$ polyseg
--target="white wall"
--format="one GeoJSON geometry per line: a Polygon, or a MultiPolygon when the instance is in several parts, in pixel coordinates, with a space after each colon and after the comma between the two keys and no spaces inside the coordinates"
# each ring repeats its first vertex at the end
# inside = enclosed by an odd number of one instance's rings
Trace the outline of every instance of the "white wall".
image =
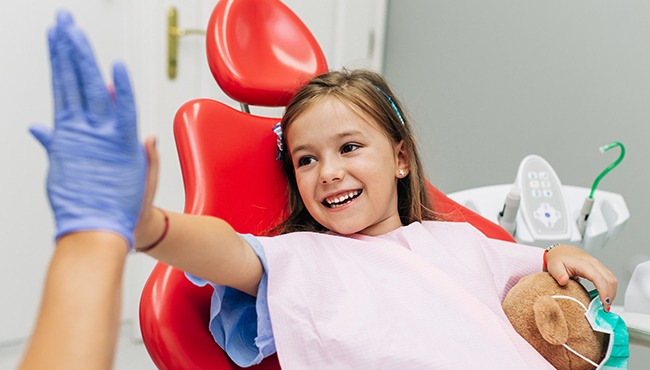
{"type": "Polygon", "coordinates": [[[630,268],[643,259],[650,259],[647,230],[650,223],[649,163],[650,147],[650,3],[643,0],[616,1],[598,0],[410,0],[389,2],[385,74],[399,92],[416,122],[427,168],[432,182],[446,193],[481,186],[513,182],[519,162],[528,154],[534,153],[548,159],[564,184],[590,187],[598,174],[618,156],[618,149],[601,155],[597,147],[615,141],[626,144],[627,156],[619,166],[601,181],[599,188],[623,194],[632,215],[622,236],[593,253],[617,275],[620,284],[616,304],[623,304],[623,294],[630,276],[630,268]]]}

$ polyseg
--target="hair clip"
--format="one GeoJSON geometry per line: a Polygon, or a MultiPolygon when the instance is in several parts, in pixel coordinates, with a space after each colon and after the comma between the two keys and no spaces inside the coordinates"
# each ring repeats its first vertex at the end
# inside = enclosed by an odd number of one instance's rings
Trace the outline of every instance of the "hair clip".
{"type": "Polygon", "coordinates": [[[277,136],[276,144],[277,146],[277,151],[276,160],[280,160],[281,158],[282,153],[283,149],[283,137],[281,125],[281,122],[279,122],[273,127],[273,131],[277,136]]]}
{"type": "Polygon", "coordinates": [[[389,102],[403,125],[405,125],[404,120],[401,114],[393,100],[390,96],[377,86],[374,86],[377,90],[383,94],[389,102]]]}

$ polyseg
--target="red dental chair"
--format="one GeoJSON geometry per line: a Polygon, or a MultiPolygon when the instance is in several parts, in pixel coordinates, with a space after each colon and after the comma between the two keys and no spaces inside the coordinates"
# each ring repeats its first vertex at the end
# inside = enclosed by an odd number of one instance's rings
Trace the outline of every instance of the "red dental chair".
{"type": "MultiPolygon", "coordinates": [[[[219,216],[230,223],[237,232],[259,234],[281,221],[286,206],[285,181],[277,156],[276,136],[271,129],[280,119],[262,117],[239,111],[214,100],[198,99],[186,103],[178,111],[174,120],[174,131],[185,188],[185,213],[219,216]]],[[[215,7],[208,26],[207,39],[208,58],[212,73],[223,91],[242,105],[284,106],[298,87],[309,78],[327,71],[325,59],[317,42],[297,16],[277,0],[222,0],[215,7]]],[[[152,272],[143,290],[140,305],[140,322],[145,345],[153,361],[159,369],[239,369],[212,339],[208,326],[212,288],[195,286],[186,279],[183,272],[159,262],[152,272]]],[[[454,202],[429,184],[436,212],[448,221],[464,221],[472,223],[490,237],[512,241],[511,236],[498,226],[454,202]]],[[[277,358],[274,354],[253,369],[280,369],[277,358]]]]}

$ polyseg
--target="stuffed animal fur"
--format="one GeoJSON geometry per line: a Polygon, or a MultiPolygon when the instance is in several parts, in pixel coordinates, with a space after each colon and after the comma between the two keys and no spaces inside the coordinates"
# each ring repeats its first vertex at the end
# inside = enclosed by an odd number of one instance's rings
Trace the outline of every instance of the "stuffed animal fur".
{"type": "Polygon", "coordinates": [[[575,370],[595,368],[584,360],[563,347],[564,343],[579,353],[595,362],[600,363],[606,353],[608,336],[602,333],[593,331],[585,315],[585,310],[576,302],[566,299],[560,299],[550,298],[554,295],[562,295],[574,297],[588,307],[590,302],[589,294],[581,284],[571,279],[566,286],[560,286],[550,274],[545,272],[528,275],[521,279],[508,293],[502,305],[506,315],[517,332],[529,343],[550,363],[556,368],[575,370]]]}

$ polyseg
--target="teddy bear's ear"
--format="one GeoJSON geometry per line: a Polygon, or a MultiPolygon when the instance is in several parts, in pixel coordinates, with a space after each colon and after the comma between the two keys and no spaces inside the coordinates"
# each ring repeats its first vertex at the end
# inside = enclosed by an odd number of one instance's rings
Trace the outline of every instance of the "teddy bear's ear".
{"type": "Polygon", "coordinates": [[[536,326],[544,340],[553,345],[561,345],[567,342],[568,338],[568,326],[565,317],[561,308],[555,299],[549,296],[542,296],[535,301],[533,308],[536,326]]]}

